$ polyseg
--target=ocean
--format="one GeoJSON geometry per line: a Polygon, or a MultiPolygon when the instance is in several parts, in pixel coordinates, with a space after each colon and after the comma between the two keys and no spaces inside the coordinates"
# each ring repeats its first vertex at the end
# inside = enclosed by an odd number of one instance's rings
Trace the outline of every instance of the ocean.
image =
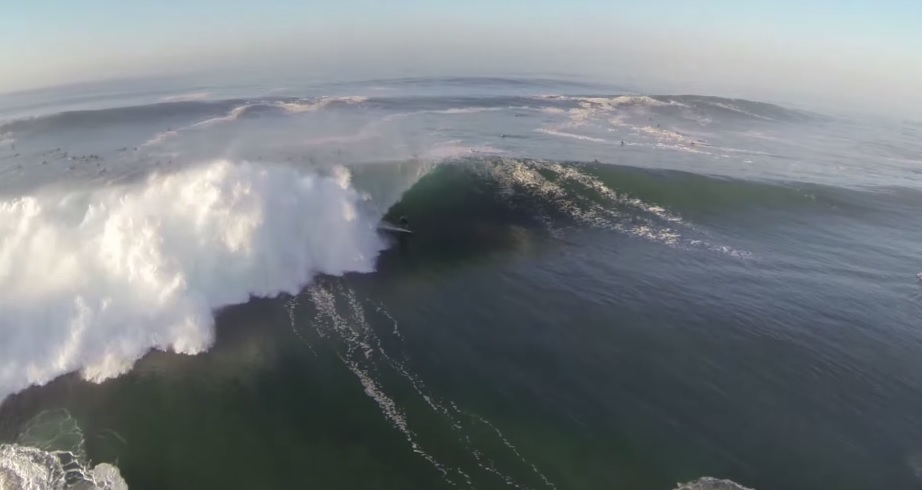
{"type": "Polygon", "coordinates": [[[385,80],[251,85],[122,82],[0,95],[0,488],[158,489],[168,488],[776,490],[922,489],[922,122],[829,114],[762,102],[711,96],[643,94],[595,83],[523,78],[410,78],[385,80]],[[403,218],[413,235],[396,235],[377,228],[403,218]]]}

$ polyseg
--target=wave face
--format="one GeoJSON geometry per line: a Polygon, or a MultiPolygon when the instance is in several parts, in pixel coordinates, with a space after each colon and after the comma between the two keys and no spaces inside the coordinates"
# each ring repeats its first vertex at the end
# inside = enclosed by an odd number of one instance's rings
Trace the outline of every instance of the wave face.
{"type": "Polygon", "coordinates": [[[350,185],[347,170],[331,176],[303,175],[289,169],[219,161],[167,175],[156,175],[137,185],[70,193],[51,193],[5,200],[0,205],[0,309],[5,312],[0,321],[0,394],[2,398],[34,384],[43,384],[63,374],[79,370],[85,379],[99,381],[124,373],[151,348],[193,354],[206,350],[214,339],[212,309],[245,301],[250,297],[297,291],[317,273],[337,275],[350,271],[370,271],[384,243],[375,233],[376,218],[360,214],[361,197],[350,185]]]}

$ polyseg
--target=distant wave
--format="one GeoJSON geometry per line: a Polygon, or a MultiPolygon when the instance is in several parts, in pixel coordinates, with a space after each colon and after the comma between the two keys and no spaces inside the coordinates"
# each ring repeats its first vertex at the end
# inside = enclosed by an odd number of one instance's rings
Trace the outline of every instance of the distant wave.
{"type": "Polygon", "coordinates": [[[317,100],[307,100],[287,102],[281,101],[263,104],[255,103],[249,103],[231,108],[226,114],[206,119],[175,129],[170,129],[158,133],[140,146],[145,147],[163,143],[168,139],[178,135],[181,131],[207,128],[217,124],[233,122],[245,116],[250,112],[269,109],[278,108],[287,113],[301,113],[317,111],[335,103],[354,104],[361,103],[368,99],[361,97],[337,97],[335,98],[321,98],[317,100]]]}
{"type": "Polygon", "coordinates": [[[804,122],[823,117],[818,114],[810,113],[800,110],[787,108],[774,104],[743,99],[733,99],[710,96],[688,95],[680,95],[678,96],[653,96],[658,99],[666,98],[680,102],[693,109],[697,113],[711,114],[717,119],[730,117],[735,118],[743,117],[753,119],[782,122],[804,122]]]}
{"type": "Polygon", "coordinates": [[[595,105],[609,108],[619,106],[661,107],[671,105],[675,105],[684,106],[684,104],[670,100],[664,101],[648,96],[626,95],[611,97],[578,97],[562,95],[543,95],[536,98],[546,100],[569,101],[577,102],[584,106],[589,105],[595,105]]]}
{"type": "Polygon", "coordinates": [[[651,115],[683,117],[701,122],[731,122],[742,117],[755,121],[794,122],[808,120],[811,116],[803,112],[765,103],[715,97],[693,96],[653,96],[639,95],[593,96],[552,95],[536,96],[475,96],[457,97],[451,96],[429,97],[425,96],[379,97],[353,96],[301,98],[283,98],[271,97],[251,99],[204,100],[204,94],[185,94],[166,98],[155,104],[95,110],[80,110],[9,121],[0,125],[0,134],[10,134],[112,126],[136,123],[155,123],[184,117],[188,120],[218,121],[270,114],[292,114],[355,106],[402,112],[417,112],[430,111],[434,113],[455,114],[471,113],[479,111],[515,109],[569,114],[572,123],[578,124],[596,116],[613,116],[623,111],[643,111],[651,115]]]}
{"type": "Polygon", "coordinates": [[[132,106],[109,109],[68,111],[49,115],[14,120],[0,125],[0,132],[18,133],[23,132],[42,132],[64,130],[75,128],[86,128],[113,126],[149,121],[156,121],[179,117],[197,118],[202,117],[212,117],[240,105],[246,101],[239,100],[225,100],[223,101],[196,101],[168,102],[139,106],[132,106]]]}
{"type": "Polygon", "coordinates": [[[621,109],[637,109],[646,110],[652,114],[669,115],[684,115],[688,118],[700,121],[717,121],[742,117],[757,120],[787,122],[808,121],[818,116],[801,111],[785,108],[774,104],[738,99],[731,99],[709,96],[685,95],[626,95],[609,97],[557,95],[543,95],[535,98],[545,101],[566,102],[576,105],[570,111],[575,119],[592,113],[611,112],[621,109]]]}
{"type": "Polygon", "coordinates": [[[252,100],[232,99],[217,101],[190,100],[163,102],[140,106],[132,106],[109,109],[70,111],[49,115],[15,120],[0,125],[0,134],[7,133],[49,131],[110,126],[145,122],[154,123],[159,120],[173,119],[178,117],[195,118],[206,118],[198,125],[203,125],[246,117],[249,113],[258,114],[266,112],[275,112],[280,114],[316,111],[336,104],[351,105],[358,104],[368,99],[362,97],[321,97],[313,99],[284,99],[268,98],[252,100]]]}

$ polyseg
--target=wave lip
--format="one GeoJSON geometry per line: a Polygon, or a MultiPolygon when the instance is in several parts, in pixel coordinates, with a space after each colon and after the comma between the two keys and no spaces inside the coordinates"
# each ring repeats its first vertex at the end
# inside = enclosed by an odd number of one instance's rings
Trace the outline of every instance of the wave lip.
{"type": "Polygon", "coordinates": [[[291,169],[218,161],[166,176],[154,176],[142,185],[82,193],[30,196],[0,203],[0,309],[0,400],[31,385],[40,385],[68,372],[79,371],[86,380],[100,381],[122,374],[151,348],[195,355],[209,348],[214,339],[212,311],[218,307],[247,301],[250,296],[269,296],[284,292],[295,293],[317,273],[369,272],[385,244],[375,231],[376,218],[360,213],[361,195],[351,187],[349,173],[342,169],[330,176],[302,175],[291,169]]]}

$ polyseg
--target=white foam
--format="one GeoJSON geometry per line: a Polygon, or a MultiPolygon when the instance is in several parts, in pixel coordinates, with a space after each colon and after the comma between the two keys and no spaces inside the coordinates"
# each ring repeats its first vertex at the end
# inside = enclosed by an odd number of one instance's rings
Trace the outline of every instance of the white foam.
{"type": "Polygon", "coordinates": [[[717,107],[733,112],[741,114],[758,119],[767,120],[772,120],[771,118],[756,114],[745,110],[734,105],[720,102],[713,102],[712,104],[717,107]]]}
{"type": "Polygon", "coordinates": [[[610,97],[579,97],[559,95],[543,95],[535,97],[540,100],[549,100],[572,101],[578,102],[582,105],[595,105],[609,108],[624,105],[651,107],[659,107],[670,106],[687,107],[686,105],[676,101],[670,100],[666,102],[655,99],[649,96],[626,95],[610,97]]]}
{"type": "Polygon", "coordinates": [[[451,108],[439,110],[427,111],[426,112],[434,114],[447,114],[451,115],[466,114],[473,114],[485,112],[489,112],[506,111],[512,109],[511,107],[459,107],[457,108],[451,108]]]}
{"type": "Polygon", "coordinates": [[[753,490],[730,480],[722,479],[718,479],[711,477],[703,477],[696,480],[678,485],[675,490],[753,490]]]}
{"type": "Polygon", "coordinates": [[[100,381],[123,373],[151,348],[193,354],[206,350],[214,340],[212,310],[220,306],[247,301],[250,295],[269,296],[282,292],[295,293],[317,273],[335,274],[372,270],[375,256],[385,245],[374,229],[378,218],[359,213],[360,194],[351,188],[347,170],[325,177],[298,174],[294,169],[217,161],[128,187],[30,196],[0,202],[0,366],[0,400],[31,385],[43,384],[67,372],[78,371],[88,380],[100,381]]]}
{"type": "Polygon", "coordinates": [[[165,143],[169,139],[176,136],[179,133],[175,130],[167,130],[156,134],[151,138],[139,146],[144,147],[159,145],[165,143]]]}
{"type": "Polygon", "coordinates": [[[627,109],[644,111],[649,108],[671,106],[684,108],[688,106],[674,100],[664,101],[658,100],[648,96],[635,96],[625,95],[613,97],[581,97],[559,96],[544,96],[539,98],[547,100],[558,100],[576,102],[578,107],[569,109],[569,120],[566,126],[573,127],[583,126],[591,121],[596,121],[608,118],[614,124],[619,126],[623,125],[623,111],[627,109]]]}
{"type": "MultiPolygon", "coordinates": [[[[39,414],[25,425],[14,444],[0,444],[0,489],[52,489],[113,490],[128,489],[117,467],[107,463],[101,463],[91,468],[87,462],[83,432],[67,410],[51,410],[39,414]]],[[[112,430],[107,430],[121,441],[125,440],[112,430]]]]}
{"type": "Polygon", "coordinates": [[[234,121],[250,107],[250,105],[244,105],[233,108],[227,115],[209,119],[195,123],[182,129],[189,129],[207,127],[212,126],[216,124],[234,121]]]}
{"type": "Polygon", "coordinates": [[[690,138],[675,131],[649,126],[637,127],[639,132],[653,137],[662,142],[670,142],[686,144],[691,144],[697,141],[693,138],[690,138]]]}
{"type": "MultiPolygon", "coordinates": [[[[741,259],[751,258],[751,253],[700,239],[690,239],[683,236],[675,227],[695,232],[695,227],[678,216],[661,207],[615,191],[596,178],[572,166],[555,162],[528,162],[512,159],[504,159],[501,165],[487,166],[482,169],[501,186],[501,194],[509,199],[520,192],[553,204],[557,211],[566,214],[572,219],[590,227],[605,229],[673,247],[699,248],[741,259]],[[561,179],[579,185],[584,190],[591,189],[608,200],[607,205],[589,199],[576,189],[562,185],[561,179]],[[555,176],[550,178],[539,169],[549,169],[555,176]],[[629,208],[627,214],[619,208],[629,208]],[[618,204],[615,209],[610,204],[618,204]]],[[[545,224],[549,232],[558,238],[562,236],[553,219],[539,209],[531,209],[532,213],[545,224]]]]}
{"type": "Polygon", "coordinates": [[[537,132],[554,136],[563,137],[585,141],[595,142],[600,143],[609,143],[609,141],[599,138],[567,132],[562,131],[555,129],[543,128],[539,128],[534,131],[537,132]]]}
{"type": "Polygon", "coordinates": [[[67,488],[80,488],[88,490],[120,490],[129,488],[115,466],[105,463],[101,463],[92,468],[87,469],[79,468],[79,478],[73,483],[74,468],[65,469],[59,455],[36,448],[5,444],[0,446],[0,489],[10,489],[63,490],[67,488]]]}
{"type": "Polygon", "coordinates": [[[158,100],[160,102],[176,102],[195,101],[199,101],[204,100],[210,97],[211,93],[206,91],[196,92],[180,94],[169,96],[164,97],[158,100]]]}
{"type": "Polygon", "coordinates": [[[281,108],[288,112],[292,113],[313,112],[324,108],[334,103],[343,103],[353,105],[363,103],[367,101],[367,97],[359,96],[345,96],[343,97],[325,97],[314,100],[306,100],[294,102],[283,102],[276,104],[281,108]]]}
{"type": "Polygon", "coordinates": [[[661,107],[672,105],[683,107],[685,105],[674,101],[665,102],[646,96],[619,96],[610,98],[590,97],[580,98],[574,99],[582,102],[597,105],[606,108],[611,108],[619,106],[661,107]]]}
{"type": "Polygon", "coordinates": [[[225,115],[207,119],[176,129],[171,129],[157,133],[151,138],[138,146],[143,148],[153,146],[160,145],[179,134],[179,132],[197,129],[207,128],[217,124],[231,122],[237,120],[251,105],[243,105],[234,108],[225,115]]]}

